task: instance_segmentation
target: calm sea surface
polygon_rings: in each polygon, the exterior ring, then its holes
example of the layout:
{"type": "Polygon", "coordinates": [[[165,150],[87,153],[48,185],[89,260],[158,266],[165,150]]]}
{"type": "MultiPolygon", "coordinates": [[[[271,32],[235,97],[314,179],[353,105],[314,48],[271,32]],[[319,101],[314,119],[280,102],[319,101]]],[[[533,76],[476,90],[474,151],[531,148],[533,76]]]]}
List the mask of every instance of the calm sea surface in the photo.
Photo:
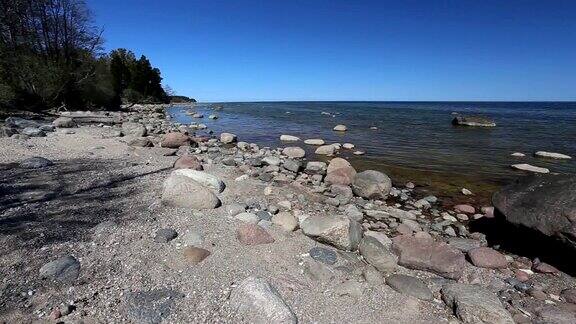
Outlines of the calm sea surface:
{"type": "Polygon", "coordinates": [[[314,148],[300,143],[288,144],[278,141],[281,134],[295,135],[303,139],[312,138],[322,138],[327,142],[354,143],[357,149],[366,151],[366,155],[357,158],[344,150],[342,155],[349,158],[358,169],[372,168],[387,171],[401,180],[421,179],[439,177],[460,186],[456,179],[466,179],[469,183],[502,184],[524,173],[510,169],[510,164],[527,163],[548,168],[553,172],[575,174],[576,170],[576,102],[334,102],[255,102],[251,103],[221,103],[221,110],[212,110],[214,104],[197,104],[192,110],[205,114],[203,119],[194,119],[186,113],[190,108],[176,106],[169,110],[175,121],[185,124],[196,122],[204,123],[217,134],[225,131],[237,134],[241,141],[254,142],[264,146],[277,147],[292,145],[307,147],[308,159],[316,159],[313,153],[314,148]],[[472,128],[451,126],[453,113],[468,115],[481,115],[493,119],[498,125],[493,128],[472,128]],[[537,149],[572,155],[574,159],[566,161],[541,159],[532,156],[537,149]],[[343,133],[335,132],[331,129],[338,124],[348,125],[348,131],[343,133]],[[509,155],[514,152],[522,152],[527,155],[523,158],[516,158],[509,155]],[[220,116],[216,121],[208,119],[209,113],[220,116]],[[370,130],[373,125],[378,130],[370,130]]]}

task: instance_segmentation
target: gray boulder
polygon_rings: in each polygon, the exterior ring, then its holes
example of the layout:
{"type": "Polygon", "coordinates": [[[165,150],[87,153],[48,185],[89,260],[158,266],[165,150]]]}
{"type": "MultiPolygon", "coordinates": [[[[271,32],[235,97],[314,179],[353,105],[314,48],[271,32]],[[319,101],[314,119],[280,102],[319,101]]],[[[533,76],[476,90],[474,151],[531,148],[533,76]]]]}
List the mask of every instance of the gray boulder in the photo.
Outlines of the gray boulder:
{"type": "Polygon", "coordinates": [[[53,126],[60,128],[71,128],[76,126],[76,124],[72,118],[68,117],[58,117],[52,122],[53,126]]]}
{"type": "Polygon", "coordinates": [[[541,233],[547,236],[560,239],[572,248],[576,248],[576,194],[576,175],[533,175],[519,180],[495,193],[492,198],[493,205],[504,217],[510,223],[526,227],[541,233]]]}
{"type": "Polygon", "coordinates": [[[390,272],[396,269],[398,259],[396,255],[391,252],[390,247],[384,244],[374,236],[364,236],[361,241],[358,247],[360,253],[368,263],[372,265],[380,271],[385,272],[390,272]]]}
{"type": "Polygon", "coordinates": [[[191,169],[179,169],[172,172],[174,174],[175,174],[187,177],[202,185],[211,189],[219,193],[225,189],[225,185],[223,181],[217,177],[208,173],[191,169]]]}
{"type": "Polygon", "coordinates": [[[373,170],[368,170],[356,174],[352,183],[352,187],[354,194],[363,198],[370,199],[385,199],[390,192],[392,187],[392,183],[390,179],[386,174],[373,170]]]}
{"type": "Polygon", "coordinates": [[[45,132],[43,131],[39,128],[30,127],[26,127],[19,132],[22,134],[31,137],[42,137],[46,136],[45,132]]]}
{"type": "Polygon", "coordinates": [[[464,323],[488,323],[513,324],[514,322],[510,314],[502,305],[497,296],[485,288],[477,285],[464,284],[458,283],[451,283],[444,286],[441,291],[443,300],[449,308],[454,310],[455,315],[464,323]]]}
{"type": "Polygon", "coordinates": [[[146,135],[147,131],[145,126],[139,123],[133,122],[124,122],[122,125],[122,131],[124,135],[129,136],[138,137],[142,137],[146,135]]]}
{"type": "Polygon", "coordinates": [[[41,267],[39,271],[41,278],[49,279],[53,279],[62,282],[70,283],[77,279],[79,275],[80,267],[79,261],[72,256],[65,256],[50,262],[41,267]]]}
{"type": "Polygon", "coordinates": [[[21,162],[20,162],[19,166],[22,168],[29,169],[37,169],[46,167],[51,166],[55,163],[45,158],[41,157],[32,157],[26,159],[21,162]]]}
{"type": "Polygon", "coordinates": [[[386,283],[395,290],[401,293],[405,294],[424,300],[432,300],[433,298],[432,293],[428,287],[423,281],[418,278],[406,275],[400,274],[394,274],[386,278],[386,283]]]}
{"type": "Polygon", "coordinates": [[[360,224],[351,220],[347,216],[320,215],[315,216],[311,216],[302,221],[300,225],[305,235],[309,236],[321,242],[327,243],[344,250],[355,250],[357,247],[362,235],[362,230],[360,224]]]}
{"type": "Polygon", "coordinates": [[[297,318],[290,308],[282,298],[276,289],[263,279],[254,277],[248,277],[241,282],[232,292],[230,298],[230,305],[237,316],[246,321],[252,323],[298,323],[297,318]]]}
{"type": "Polygon", "coordinates": [[[203,186],[191,178],[172,172],[165,182],[162,197],[162,202],[166,205],[176,207],[180,207],[196,209],[212,209],[220,206],[220,201],[213,191],[203,186]]]}

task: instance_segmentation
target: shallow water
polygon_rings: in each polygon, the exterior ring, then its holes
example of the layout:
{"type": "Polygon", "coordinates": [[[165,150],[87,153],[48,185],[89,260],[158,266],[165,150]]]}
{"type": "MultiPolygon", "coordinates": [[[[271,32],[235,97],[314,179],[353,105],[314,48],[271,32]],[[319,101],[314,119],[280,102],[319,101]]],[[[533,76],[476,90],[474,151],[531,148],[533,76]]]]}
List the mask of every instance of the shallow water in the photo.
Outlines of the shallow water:
{"type": "MultiPolygon", "coordinates": [[[[194,119],[184,113],[190,108],[176,106],[170,109],[170,113],[176,121],[186,124],[197,122],[204,123],[217,134],[224,131],[237,134],[240,140],[272,147],[292,145],[307,146],[302,143],[289,144],[278,141],[281,134],[295,135],[303,139],[312,138],[322,138],[327,142],[354,143],[357,149],[366,151],[366,155],[357,158],[344,150],[342,155],[348,156],[359,169],[374,168],[390,172],[402,181],[411,179],[442,178],[458,187],[464,184],[482,186],[487,184],[486,191],[495,185],[506,183],[515,177],[526,173],[511,169],[510,164],[527,163],[548,168],[553,172],[576,174],[576,102],[539,103],[535,102],[494,103],[486,102],[260,102],[255,103],[221,103],[222,109],[217,111],[212,110],[214,104],[197,104],[193,110],[204,114],[204,119],[194,119]],[[492,128],[452,127],[451,122],[454,113],[485,116],[494,120],[498,126],[492,128]],[[537,150],[557,152],[574,156],[572,160],[551,160],[532,157],[537,150]],[[337,124],[348,125],[348,131],[341,133],[331,130],[337,124]],[[523,158],[516,158],[509,155],[514,152],[522,152],[527,155],[523,158]],[[219,115],[218,120],[208,120],[209,113],[219,115]],[[379,129],[371,130],[372,125],[379,129]]],[[[308,159],[314,159],[313,147],[308,146],[308,159]]]]}

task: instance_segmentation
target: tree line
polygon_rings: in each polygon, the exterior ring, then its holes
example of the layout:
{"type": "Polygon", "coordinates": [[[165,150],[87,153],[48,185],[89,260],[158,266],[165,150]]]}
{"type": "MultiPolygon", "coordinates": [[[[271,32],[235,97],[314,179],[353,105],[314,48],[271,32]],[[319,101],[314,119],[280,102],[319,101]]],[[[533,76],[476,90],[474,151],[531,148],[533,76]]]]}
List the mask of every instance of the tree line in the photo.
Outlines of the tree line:
{"type": "Polygon", "coordinates": [[[78,109],[109,108],[118,108],[121,104],[157,102],[168,102],[170,97],[162,87],[162,79],[160,70],[153,67],[148,59],[143,55],[138,59],[130,50],[118,49],[107,54],[103,52],[102,30],[95,26],[90,11],[83,0],[0,0],[0,108],[9,109],[41,110],[53,108],[78,109]]]}

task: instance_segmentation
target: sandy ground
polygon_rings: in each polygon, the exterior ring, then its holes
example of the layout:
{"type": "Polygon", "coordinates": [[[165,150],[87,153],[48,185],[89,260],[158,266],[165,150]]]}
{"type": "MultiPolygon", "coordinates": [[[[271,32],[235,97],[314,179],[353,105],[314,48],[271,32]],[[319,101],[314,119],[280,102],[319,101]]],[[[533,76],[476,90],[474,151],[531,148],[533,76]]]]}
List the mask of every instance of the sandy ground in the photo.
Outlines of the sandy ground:
{"type": "MultiPolygon", "coordinates": [[[[436,300],[428,302],[397,293],[385,285],[372,286],[362,283],[366,289],[360,297],[337,294],[340,283],[348,279],[357,280],[363,263],[355,255],[339,252],[337,278],[326,283],[313,279],[303,271],[309,249],[320,244],[298,232],[286,233],[274,226],[267,229],[276,241],[267,245],[244,246],[236,239],[235,230],[241,222],[228,216],[224,207],[206,211],[166,207],[160,204],[162,185],[177,157],[163,155],[166,150],[154,148],[130,148],[122,138],[106,138],[111,129],[92,127],[74,128],[75,134],[56,133],[44,138],[34,138],[24,141],[0,137],[0,318],[7,322],[49,321],[52,309],[64,303],[74,305],[73,311],[58,322],[206,323],[251,321],[234,317],[227,302],[230,292],[238,282],[249,276],[260,276],[273,284],[302,323],[442,323],[454,319],[439,298],[438,289],[430,279],[436,300]],[[40,279],[39,270],[42,265],[65,255],[74,255],[81,263],[80,277],[74,283],[62,284],[40,279]],[[186,238],[198,234],[202,239],[201,246],[211,252],[210,256],[198,265],[187,263],[182,253],[186,238]],[[54,166],[38,170],[18,169],[14,163],[31,156],[42,156],[55,162],[54,166]],[[160,228],[174,228],[180,235],[169,243],[154,242],[154,234],[160,228]]],[[[266,184],[256,179],[234,181],[241,173],[236,169],[206,162],[205,171],[220,177],[228,186],[220,196],[224,206],[235,202],[260,201],[263,205],[287,199],[297,202],[295,208],[322,211],[323,206],[317,206],[297,189],[289,186],[274,187],[274,195],[263,195],[266,184]]]]}

